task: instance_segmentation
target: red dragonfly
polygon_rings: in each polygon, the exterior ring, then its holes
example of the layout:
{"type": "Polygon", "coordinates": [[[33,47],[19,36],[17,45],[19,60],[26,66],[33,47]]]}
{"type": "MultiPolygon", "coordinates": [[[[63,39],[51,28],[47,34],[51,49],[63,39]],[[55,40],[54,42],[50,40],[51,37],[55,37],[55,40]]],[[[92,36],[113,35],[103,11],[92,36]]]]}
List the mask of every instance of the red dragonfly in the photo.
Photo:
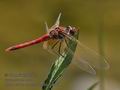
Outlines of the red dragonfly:
{"type": "MultiPolygon", "coordinates": [[[[78,65],[81,69],[94,74],[96,73],[95,70],[95,68],[100,68],[99,61],[99,59],[101,55],[98,54],[98,53],[84,45],[79,41],[74,38],[74,36],[78,31],[79,30],[74,27],[70,26],[65,27],[61,26],[60,25],[60,21],[61,13],[60,13],[54,25],[49,29],[47,23],[45,23],[47,32],[48,33],[34,40],[30,41],[20,44],[15,45],[6,49],[6,51],[12,51],[22,48],[37,44],[38,43],[44,42],[43,47],[45,49],[49,50],[49,51],[62,56],[62,54],[66,48],[67,46],[69,49],[68,44],[68,40],[74,40],[78,43],[77,46],[76,52],[74,56],[75,57],[73,61],[75,61],[76,65],[77,63],[78,65]]],[[[109,65],[106,60],[106,59],[104,59],[104,63],[103,68],[107,69],[108,67],[109,69],[109,65]]]]}

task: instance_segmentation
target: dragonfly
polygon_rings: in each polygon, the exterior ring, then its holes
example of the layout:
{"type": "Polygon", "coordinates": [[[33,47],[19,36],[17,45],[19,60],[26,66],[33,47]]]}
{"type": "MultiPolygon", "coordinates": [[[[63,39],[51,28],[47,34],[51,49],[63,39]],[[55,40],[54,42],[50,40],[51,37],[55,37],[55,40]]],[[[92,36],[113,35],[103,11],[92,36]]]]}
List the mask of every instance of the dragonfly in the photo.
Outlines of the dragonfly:
{"type": "MultiPolygon", "coordinates": [[[[101,55],[92,49],[86,46],[78,40],[74,38],[74,35],[79,32],[79,29],[75,28],[76,27],[69,26],[65,27],[60,25],[61,12],[58,16],[58,17],[55,23],[52,27],[49,28],[46,22],[45,23],[46,31],[47,33],[42,36],[41,36],[36,39],[29,41],[27,41],[23,43],[12,46],[6,49],[5,51],[9,52],[12,51],[23,48],[34,45],[40,43],[44,42],[43,43],[43,48],[47,50],[51,53],[56,54],[62,56],[62,53],[65,52],[66,48],[68,48],[68,51],[71,52],[72,52],[69,47],[68,44],[69,40],[73,40],[77,42],[76,52],[71,54],[75,54],[73,60],[72,61],[77,64],[77,66],[83,70],[93,74],[96,74],[96,69],[100,69],[101,68],[100,63],[99,65],[101,55]]],[[[103,58],[103,63],[102,68],[104,69],[108,69],[109,67],[109,65],[106,59],[107,58],[103,58]]]]}

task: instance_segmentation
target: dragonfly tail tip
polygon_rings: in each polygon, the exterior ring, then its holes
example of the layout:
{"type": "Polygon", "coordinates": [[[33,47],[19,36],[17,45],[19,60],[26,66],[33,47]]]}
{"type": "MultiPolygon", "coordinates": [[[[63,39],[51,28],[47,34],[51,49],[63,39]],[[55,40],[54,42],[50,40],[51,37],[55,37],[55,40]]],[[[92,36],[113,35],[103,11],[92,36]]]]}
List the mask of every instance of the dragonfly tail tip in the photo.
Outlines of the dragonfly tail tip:
{"type": "Polygon", "coordinates": [[[9,52],[11,50],[7,48],[6,50],[5,48],[5,52],[9,52]]]}
{"type": "Polygon", "coordinates": [[[10,47],[4,50],[7,52],[8,52],[12,51],[17,49],[14,47],[10,47]]]}

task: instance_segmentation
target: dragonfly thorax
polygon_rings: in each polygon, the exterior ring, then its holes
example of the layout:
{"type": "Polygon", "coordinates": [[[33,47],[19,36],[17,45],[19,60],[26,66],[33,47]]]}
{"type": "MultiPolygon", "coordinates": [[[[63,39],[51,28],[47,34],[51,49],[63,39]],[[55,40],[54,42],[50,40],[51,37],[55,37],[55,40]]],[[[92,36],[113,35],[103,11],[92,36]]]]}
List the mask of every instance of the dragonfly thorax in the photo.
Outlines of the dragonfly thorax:
{"type": "Polygon", "coordinates": [[[59,27],[54,28],[56,29],[50,31],[49,34],[51,38],[58,39],[63,39],[65,36],[63,31],[64,30],[59,27]]]}
{"type": "Polygon", "coordinates": [[[50,37],[56,39],[64,39],[66,35],[69,36],[75,36],[73,35],[77,32],[76,31],[75,27],[67,26],[69,27],[57,27],[49,32],[50,37]]]}

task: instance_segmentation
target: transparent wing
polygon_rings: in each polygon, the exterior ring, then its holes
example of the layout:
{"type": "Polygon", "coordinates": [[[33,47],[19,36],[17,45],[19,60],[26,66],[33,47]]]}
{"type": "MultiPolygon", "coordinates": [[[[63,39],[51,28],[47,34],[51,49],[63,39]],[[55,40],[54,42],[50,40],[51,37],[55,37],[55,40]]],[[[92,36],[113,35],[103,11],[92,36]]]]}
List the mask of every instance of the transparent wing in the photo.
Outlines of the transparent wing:
{"type": "Polygon", "coordinates": [[[66,46],[67,47],[65,42],[66,41],[62,40],[57,39],[59,40],[54,39],[50,39],[50,40],[44,42],[43,47],[44,49],[51,53],[55,55],[62,55],[62,54],[65,50],[66,46]]]}
{"type": "Polygon", "coordinates": [[[59,13],[58,17],[54,25],[49,29],[47,22],[45,20],[45,27],[48,34],[49,32],[57,27],[59,27],[60,23],[60,21],[61,13],[59,13]]]}
{"type": "MultiPolygon", "coordinates": [[[[89,62],[85,60],[83,60],[82,58],[80,58],[80,56],[76,56],[76,52],[77,50],[75,51],[75,53],[73,53],[73,51],[70,48],[68,48],[68,52],[70,52],[71,54],[73,54],[74,57],[73,57],[72,63],[75,64],[77,67],[80,68],[81,70],[85,71],[91,74],[94,74],[95,76],[96,72],[93,66],[89,64],[89,62]]],[[[77,48],[76,49],[77,49],[77,48]]]]}
{"type": "MultiPolygon", "coordinates": [[[[45,22],[46,33],[47,32],[48,33],[55,28],[59,26],[60,22],[61,13],[59,13],[58,17],[54,25],[49,29],[47,22],[45,22]]],[[[46,41],[43,43],[43,48],[47,50],[47,48],[49,52],[53,51],[51,49],[53,44],[54,46],[55,41],[56,42],[58,41],[56,40],[50,39],[52,40],[46,41]]]]}
{"type": "Polygon", "coordinates": [[[109,64],[107,62],[105,57],[102,59],[102,67],[100,63],[101,63],[101,60],[100,62],[102,56],[100,54],[89,48],[77,40],[78,45],[77,46],[76,51],[74,55],[74,59],[73,62],[78,64],[76,65],[81,68],[81,69],[91,73],[95,74],[95,70],[93,69],[102,69],[100,68],[104,69],[108,69],[109,68],[109,64]]]}
{"type": "Polygon", "coordinates": [[[94,74],[95,76],[96,72],[95,69],[87,62],[88,61],[75,59],[71,62],[73,62],[73,64],[77,65],[77,67],[84,71],[89,72],[87,73],[94,74]]]}
{"type": "Polygon", "coordinates": [[[45,28],[47,33],[49,33],[49,28],[47,22],[45,20],[45,28]]]}
{"type": "Polygon", "coordinates": [[[59,26],[60,23],[61,13],[59,13],[58,17],[55,23],[51,28],[55,28],[59,26]]]}
{"type": "Polygon", "coordinates": [[[72,50],[70,50],[70,47],[68,51],[72,53],[73,55],[74,53],[74,57],[72,61],[75,65],[76,65],[81,69],[85,71],[95,75],[96,73],[96,69],[102,69],[100,68],[104,69],[108,69],[109,68],[109,64],[107,62],[105,58],[104,59],[102,62],[103,66],[102,64],[102,68],[100,63],[101,61],[100,62],[101,58],[100,60],[101,55],[98,54],[98,53],[91,49],[79,42],[78,41],[78,45],[77,45],[75,53],[72,52],[72,50]]]}
{"type": "Polygon", "coordinates": [[[55,47],[54,45],[56,44],[57,46],[56,47],[58,47],[57,42],[59,41],[52,39],[51,40],[45,41],[43,44],[43,48],[49,52],[50,53],[54,55],[56,54],[56,52],[53,47],[55,47]]]}

